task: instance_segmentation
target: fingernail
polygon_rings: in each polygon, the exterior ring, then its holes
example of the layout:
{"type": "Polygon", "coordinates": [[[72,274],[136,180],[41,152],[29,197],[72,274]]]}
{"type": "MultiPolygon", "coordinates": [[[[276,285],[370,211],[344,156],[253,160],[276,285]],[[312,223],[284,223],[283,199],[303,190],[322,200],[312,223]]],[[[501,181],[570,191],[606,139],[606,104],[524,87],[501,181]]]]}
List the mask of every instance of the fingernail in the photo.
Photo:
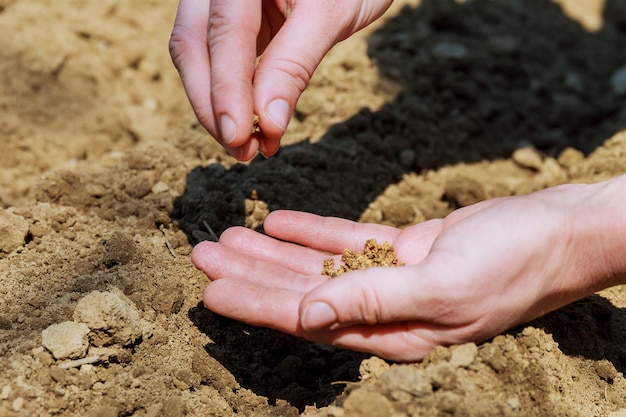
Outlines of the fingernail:
{"type": "Polygon", "coordinates": [[[222,137],[222,139],[225,145],[230,145],[234,140],[236,136],[236,126],[232,119],[227,115],[222,115],[220,118],[220,130],[222,137]]]}
{"type": "Polygon", "coordinates": [[[290,107],[288,103],[283,99],[275,99],[268,104],[266,109],[266,113],[270,120],[278,127],[282,130],[286,130],[289,121],[290,107]]]}
{"type": "Polygon", "coordinates": [[[265,143],[262,139],[260,140],[259,141],[259,151],[262,156],[266,159],[269,159],[269,156],[266,149],[265,143]]]}
{"type": "Polygon", "coordinates": [[[327,328],[337,322],[337,316],[334,310],[327,303],[321,302],[312,302],[305,307],[301,319],[301,325],[304,330],[307,331],[317,330],[323,328],[327,328]]]}
{"type": "Polygon", "coordinates": [[[242,160],[241,159],[243,155],[243,148],[241,147],[226,147],[227,152],[231,154],[235,159],[240,160],[242,160]]]}

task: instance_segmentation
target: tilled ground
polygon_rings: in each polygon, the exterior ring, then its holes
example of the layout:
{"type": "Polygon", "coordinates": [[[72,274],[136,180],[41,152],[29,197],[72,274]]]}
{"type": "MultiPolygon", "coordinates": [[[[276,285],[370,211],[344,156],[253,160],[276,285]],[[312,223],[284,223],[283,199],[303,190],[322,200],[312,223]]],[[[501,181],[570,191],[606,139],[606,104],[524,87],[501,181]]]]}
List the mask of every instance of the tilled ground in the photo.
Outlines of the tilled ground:
{"type": "Polygon", "coordinates": [[[335,48],[321,66],[299,104],[279,155],[238,165],[196,123],[166,50],[176,1],[0,1],[0,143],[0,353],[0,416],[283,416],[444,415],[605,416],[626,408],[626,312],[626,292],[620,286],[580,301],[485,343],[437,348],[422,364],[394,365],[375,357],[319,345],[228,320],[203,309],[199,297],[208,280],[188,262],[192,245],[222,231],[233,224],[255,227],[269,209],[289,208],[402,227],[450,213],[453,209],[497,196],[516,195],[567,182],[593,182],[626,173],[626,69],[626,9],[618,0],[561,0],[568,13],[548,0],[398,1],[385,19],[335,48]],[[68,322],[70,328],[56,345],[49,342],[46,328],[68,322]],[[73,345],[67,340],[85,329],[76,323],[85,323],[91,332],[73,345]]]}

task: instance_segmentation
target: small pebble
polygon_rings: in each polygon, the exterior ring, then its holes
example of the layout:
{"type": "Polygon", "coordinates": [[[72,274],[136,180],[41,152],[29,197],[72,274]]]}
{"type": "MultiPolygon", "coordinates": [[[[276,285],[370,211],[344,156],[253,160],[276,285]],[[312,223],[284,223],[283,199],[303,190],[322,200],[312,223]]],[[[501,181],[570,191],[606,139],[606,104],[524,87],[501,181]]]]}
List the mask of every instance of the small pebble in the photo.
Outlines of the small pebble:
{"type": "Polygon", "coordinates": [[[536,170],[540,170],[543,164],[543,160],[541,155],[534,147],[530,146],[525,146],[525,147],[518,149],[513,153],[512,157],[513,161],[522,167],[536,170]]]}
{"type": "Polygon", "coordinates": [[[519,399],[516,397],[512,397],[507,400],[507,404],[512,411],[518,411],[521,407],[521,405],[519,399]]]}
{"type": "Polygon", "coordinates": [[[12,403],[12,407],[13,411],[18,412],[23,408],[25,402],[23,397],[17,397],[12,403]]]}
{"type": "Polygon", "coordinates": [[[432,386],[430,380],[425,376],[421,370],[409,365],[400,365],[392,367],[381,375],[376,383],[388,391],[389,396],[393,399],[407,404],[412,398],[417,398],[422,397],[432,392],[432,386]]]}
{"type": "Polygon", "coordinates": [[[155,194],[161,193],[169,191],[169,186],[165,183],[161,181],[158,181],[157,183],[152,186],[151,192],[155,194]]]}
{"type": "Polygon", "coordinates": [[[433,48],[432,52],[436,57],[448,59],[456,59],[458,60],[463,59],[467,56],[468,52],[467,47],[461,43],[451,42],[444,42],[446,41],[437,43],[433,48]]]}
{"type": "Polygon", "coordinates": [[[585,160],[584,154],[580,151],[576,149],[571,147],[567,147],[562,151],[558,157],[558,163],[562,166],[566,168],[570,168],[580,164],[585,160]]]}
{"type": "Polygon", "coordinates": [[[611,77],[611,82],[613,90],[615,93],[620,95],[626,93],[626,65],[617,70],[611,77]]]}
{"type": "Polygon", "coordinates": [[[83,357],[86,353],[89,345],[87,336],[90,330],[86,324],[68,321],[57,324],[54,324],[42,331],[42,345],[51,352],[56,359],[77,359],[83,357]]]}
{"type": "Polygon", "coordinates": [[[96,346],[105,346],[115,344],[127,345],[132,343],[142,336],[142,328],[138,310],[132,301],[120,292],[107,292],[93,291],[77,302],[73,317],[77,322],[85,323],[91,330],[91,342],[96,346]]]}
{"type": "Polygon", "coordinates": [[[467,343],[462,345],[457,346],[453,349],[450,360],[450,364],[455,367],[461,367],[466,368],[470,366],[474,361],[478,354],[478,349],[475,343],[467,343]]]}
{"type": "Polygon", "coordinates": [[[5,400],[7,400],[9,397],[11,393],[12,389],[10,385],[6,385],[4,386],[3,386],[1,391],[0,392],[0,399],[5,400]]]}
{"type": "Polygon", "coordinates": [[[0,209],[0,258],[12,252],[19,247],[24,244],[27,235],[29,230],[29,223],[22,217],[15,214],[9,210],[4,210],[0,209]]]}
{"type": "Polygon", "coordinates": [[[373,356],[369,358],[362,361],[359,367],[360,380],[365,381],[374,378],[374,379],[378,377],[390,368],[390,366],[387,362],[377,356],[373,356]]]}

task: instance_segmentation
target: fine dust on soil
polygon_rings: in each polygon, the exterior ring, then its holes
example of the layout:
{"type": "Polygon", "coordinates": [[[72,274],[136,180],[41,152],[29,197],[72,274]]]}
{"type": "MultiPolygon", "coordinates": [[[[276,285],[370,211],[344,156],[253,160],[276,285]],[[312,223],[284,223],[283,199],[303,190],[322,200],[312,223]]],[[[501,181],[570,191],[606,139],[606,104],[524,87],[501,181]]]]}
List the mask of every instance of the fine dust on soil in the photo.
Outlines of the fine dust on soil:
{"type": "Polygon", "coordinates": [[[496,196],[516,195],[567,182],[594,182],[626,172],[626,61],[626,9],[620,0],[559,0],[567,12],[548,0],[397,1],[384,19],[334,49],[320,67],[299,103],[279,154],[267,160],[259,156],[247,164],[235,163],[196,123],[168,54],[167,42],[176,7],[175,0],[98,1],[0,0],[0,134],[3,150],[0,154],[0,416],[296,416],[429,415],[620,416],[626,408],[626,292],[621,286],[603,291],[484,343],[438,348],[420,364],[397,365],[363,354],[316,344],[228,320],[203,309],[199,299],[208,279],[189,264],[190,246],[236,224],[258,227],[268,210],[288,208],[402,227],[450,213],[453,209],[496,196]],[[74,366],[73,359],[96,358],[94,363],[74,366]],[[88,320],[92,335],[85,336],[82,322],[88,320]]]}

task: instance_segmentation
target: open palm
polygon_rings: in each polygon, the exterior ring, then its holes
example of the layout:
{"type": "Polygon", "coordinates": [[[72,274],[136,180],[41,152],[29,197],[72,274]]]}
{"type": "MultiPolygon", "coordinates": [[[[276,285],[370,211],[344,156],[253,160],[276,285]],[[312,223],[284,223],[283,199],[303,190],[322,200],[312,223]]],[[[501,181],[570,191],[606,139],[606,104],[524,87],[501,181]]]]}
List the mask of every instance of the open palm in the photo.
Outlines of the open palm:
{"type": "Polygon", "coordinates": [[[228,228],[218,243],[204,242],[196,246],[192,255],[193,263],[212,279],[204,294],[205,306],[219,314],[252,324],[272,328],[311,340],[368,352],[397,361],[410,361],[422,359],[436,346],[483,340],[593,292],[597,288],[579,283],[589,280],[577,254],[583,250],[572,238],[569,205],[579,186],[563,186],[525,196],[490,200],[456,211],[445,219],[431,220],[402,230],[386,226],[367,224],[291,211],[278,211],[269,215],[265,223],[266,236],[240,227],[228,228]],[[321,274],[323,260],[335,253],[337,263],[344,248],[360,250],[366,240],[371,238],[392,243],[404,267],[369,269],[349,272],[331,280],[321,274]]]}

